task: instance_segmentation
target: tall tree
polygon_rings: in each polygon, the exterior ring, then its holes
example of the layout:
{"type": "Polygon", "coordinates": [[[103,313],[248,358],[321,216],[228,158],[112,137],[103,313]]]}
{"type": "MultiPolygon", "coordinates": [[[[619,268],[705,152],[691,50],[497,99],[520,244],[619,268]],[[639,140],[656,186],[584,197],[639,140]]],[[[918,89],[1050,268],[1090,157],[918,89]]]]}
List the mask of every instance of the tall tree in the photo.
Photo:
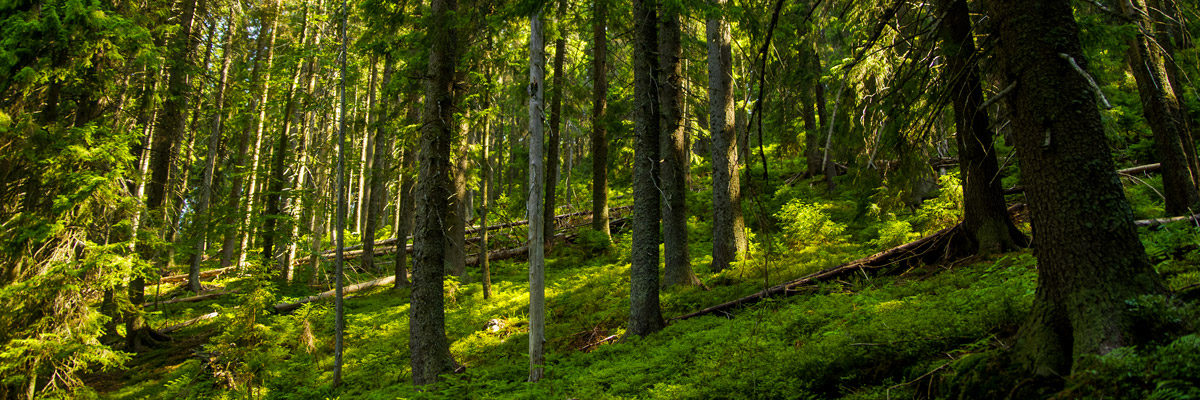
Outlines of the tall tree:
{"type": "MultiPolygon", "coordinates": [[[[744,223],[740,202],[740,182],[738,172],[738,157],[733,100],[731,33],[729,25],[721,14],[709,16],[707,23],[708,69],[709,83],[708,94],[713,173],[713,260],[711,266],[712,271],[723,271],[746,250],[748,245],[744,230],[744,223]]],[[[727,0],[711,0],[722,12],[727,0]]]]}
{"type": "MultiPolygon", "coordinates": [[[[186,125],[185,117],[191,90],[188,79],[188,71],[192,68],[191,61],[192,53],[198,42],[199,32],[195,23],[197,15],[205,15],[206,0],[186,0],[181,3],[180,26],[170,50],[174,61],[170,63],[167,93],[163,108],[163,117],[159,119],[151,145],[150,164],[151,178],[146,190],[146,212],[149,217],[147,228],[154,230],[156,235],[162,232],[166,212],[169,208],[167,201],[170,190],[169,185],[173,168],[186,125]]],[[[126,335],[128,348],[134,351],[140,351],[143,339],[149,334],[141,314],[135,313],[126,323],[126,335]]],[[[138,274],[130,284],[130,301],[137,306],[144,301],[145,277],[138,274]]],[[[141,241],[139,252],[143,258],[159,263],[166,260],[159,260],[159,251],[156,244],[141,241]]],[[[44,112],[42,116],[55,115],[54,111],[44,112]]]]}
{"type": "Polygon", "coordinates": [[[568,4],[567,0],[557,0],[558,4],[555,20],[557,35],[555,42],[554,75],[551,89],[550,110],[550,118],[546,165],[546,170],[544,218],[543,228],[545,232],[543,236],[547,242],[552,242],[555,235],[556,194],[559,177],[561,136],[563,127],[563,122],[561,113],[564,91],[564,63],[566,48],[566,33],[565,18],[568,4]]]}
{"type": "Polygon", "coordinates": [[[530,16],[529,63],[530,82],[528,88],[529,101],[528,105],[529,117],[529,187],[526,205],[528,228],[530,311],[529,348],[530,364],[529,381],[536,382],[543,377],[545,330],[544,255],[544,244],[543,215],[545,211],[541,197],[544,172],[542,148],[543,147],[545,58],[542,6],[538,4],[530,16]]]}
{"type": "MultiPolygon", "coordinates": [[[[387,108],[392,106],[391,102],[384,100],[382,105],[376,104],[375,119],[373,125],[368,128],[373,133],[371,143],[373,147],[370,168],[367,172],[369,185],[367,192],[363,238],[363,252],[360,265],[366,270],[373,271],[379,269],[375,266],[374,253],[375,232],[381,219],[382,208],[387,196],[385,185],[387,178],[389,155],[387,144],[391,142],[384,137],[386,132],[385,127],[389,122],[389,114],[387,108]]],[[[394,64],[391,55],[385,57],[384,68],[380,92],[385,92],[391,81],[394,64]]],[[[379,97],[387,99],[387,95],[379,97]]]]}
{"type": "Polygon", "coordinates": [[[200,198],[197,204],[195,213],[199,218],[203,218],[203,223],[199,224],[201,232],[197,237],[193,246],[193,253],[190,258],[188,282],[189,290],[199,293],[201,289],[199,274],[204,251],[207,233],[212,220],[209,208],[212,196],[212,188],[224,118],[225,97],[233,54],[234,34],[238,32],[239,18],[233,13],[234,7],[230,7],[230,15],[226,22],[225,43],[222,52],[219,76],[213,102],[213,109],[210,120],[208,147],[200,192],[200,198]]]}
{"type": "Polygon", "coordinates": [[[349,13],[346,0],[342,0],[340,12],[341,16],[340,27],[339,72],[338,95],[339,99],[338,112],[337,170],[336,189],[337,199],[335,243],[335,339],[332,387],[336,389],[340,387],[343,362],[345,319],[344,315],[343,282],[344,252],[344,237],[347,208],[345,169],[346,103],[347,45],[348,41],[347,32],[347,26],[349,22],[349,13]]]}
{"type": "Polygon", "coordinates": [[[662,224],[665,260],[663,287],[701,284],[691,268],[688,246],[686,196],[688,190],[686,179],[688,167],[683,108],[684,104],[681,34],[680,4],[665,1],[661,7],[659,39],[659,51],[661,74],[657,80],[661,107],[661,168],[659,172],[662,185],[662,224]]]}
{"type": "Polygon", "coordinates": [[[657,332],[666,326],[660,312],[659,290],[659,253],[661,209],[660,204],[658,166],[660,155],[660,134],[658,88],[654,82],[659,69],[658,61],[657,16],[655,2],[648,0],[633,0],[634,34],[633,64],[634,76],[635,140],[633,171],[633,189],[634,201],[631,255],[631,295],[630,316],[627,332],[632,335],[643,336],[657,332]]]}
{"type": "Polygon", "coordinates": [[[966,0],[940,0],[937,4],[943,17],[941,49],[946,61],[944,76],[948,86],[955,117],[956,140],[963,177],[963,221],[961,225],[975,250],[981,253],[1012,251],[1025,246],[1027,240],[1010,219],[1000,182],[999,169],[987,110],[982,108],[983,92],[976,63],[979,58],[976,54],[969,11],[966,0]]]}
{"type": "Polygon", "coordinates": [[[1032,312],[1019,332],[1015,351],[1019,360],[1039,375],[1065,375],[1071,372],[1075,361],[1086,355],[1107,353],[1115,348],[1138,343],[1133,318],[1125,301],[1140,295],[1163,292],[1163,286],[1148,261],[1132,221],[1132,213],[1115,172],[1093,92],[1100,89],[1089,83],[1070,1],[991,0],[987,3],[994,25],[1002,71],[1017,87],[1007,98],[1013,113],[1016,150],[1020,156],[1022,182],[1029,202],[1039,276],[1032,312]]]}
{"type": "Polygon", "coordinates": [[[446,224],[450,205],[448,200],[452,195],[450,176],[451,163],[450,158],[453,139],[454,81],[457,58],[457,35],[453,20],[457,5],[457,0],[432,0],[427,29],[430,45],[430,53],[425,87],[426,97],[422,120],[420,159],[416,195],[416,214],[413,260],[413,279],[410,304],[410,358],[414,384],[423,385],[437,382],[440,375],[453,371],[455,367],[445,332],[444,297],[444,270],[448,231],[446,224]]]}
{"type": "MultiPolygon", "coordinates": [[[[414,145],[410,140],[406,140],[402,145],[399,192],[399,196],[397,204],[399,211],[396,223],[395,238],[399,240],[398,245],[405,245],[413,230],[415,213],[414,175],[411,170],[416,167],[414,145]]],[[[407,270],[407,251],[397,251],[395,258],[395,288],[406,287],[410,285],[407,270]]],[[[406,119],[409,124],[419,123],[421,117],[419,112],[420,106],[418,97],[414,92],[407,103],[409,107],[406,119]]]]}
{"type": "Polygon", "coordinates": [[[593,96],[591,145],[592,155],[592,228],[610,238],[608,202],[608,149],[606,123],[608,81],[607,76],[607,42],[606,35],[607,23],[606,18],[607,0],[593,0],[593,58],[592,62],[593,96]]]}
{"type": "Polygon", "coordinates": [[[1118,0],[1125,17],[1137,24],[1138,32],[1129,40],[1126,57],[1130,69],[1136,81],[1144,114],[1154,136],[1157,155],[1161,164],[1166,213],[1173,215],[1192,214],[1199,210],[1200,194],[1196,185],[1197,177],[1200,173],[1189,159],[1185,146],[1196,146],[1192,142],[1185,143],[1180,139],[1191,135],[1187,131],[1186,114],[1173,86],[1179,83],[1171,80],[1167,72],[1163,50],[1152,36],[1155,28],[1144,0],[1118,0]]]}

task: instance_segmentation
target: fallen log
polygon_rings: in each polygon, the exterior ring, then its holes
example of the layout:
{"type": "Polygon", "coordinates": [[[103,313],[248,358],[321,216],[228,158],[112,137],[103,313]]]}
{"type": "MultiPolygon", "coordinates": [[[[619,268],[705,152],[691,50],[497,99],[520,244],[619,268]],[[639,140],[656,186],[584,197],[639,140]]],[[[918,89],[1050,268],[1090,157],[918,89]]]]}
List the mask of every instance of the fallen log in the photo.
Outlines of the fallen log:
{"type": "Polygon", "coordinates": [[[1168,218],[1155,219],[1139,220],[1134,222],[1135,226],[1144,227],[1148,227],[1166,224],[1169,223],[1188,220],[1195,224],[1200,225],[1200,214],[1195,214],[1191,215],[1168,218]]]}
{"type": "Polygon", "coordinates": [[[915,259],[925,258],[931,251],[943,248],[938,244],[949,244],[958,231],[959,225],[955,225],[909,243],[885,250],[870,256],[833,267],[786,282],[745,297],[716,305],[691,313],[671,318],[671,320],[682,320],[717,313],[726,313],[731,309],[756,303],[769,297],[786,296],[802,292],[796,288],[824,281],[867,269],[877,269],[915,259]]]}
{"type": "MultiPolygon", "coordinates": [[[[200,279],[213,278],[227,272],[233,271],[237,268],[232,266],[231,267],[221,268],[212,270],[202,271],[200,274],[200,279]]],[[[182,282],[188,281],[188,274],[182,274],[180,275],[173,275],[160,278],[156,284],[182,282]]]]}
{"type": "MultiPolygon", "coordinates": [[[[282,313],[292,311],[300,307],[304,304],[332,297],[336,295],[336,289],[323,292],[300,300],[294,303],[280,303],[275,305],[276,312],[282,313]]],[[[344,287],[342,291],[343,295],[380,286],[391,285],[395,282],[395,275],[385,277],[344,287]]]]}
{"type": "Polygon", "coordinates": [[[209,319],[214,318],[220,314],[214,311],[186,321],[173,325],[162,328],[156,331],[159,334],[164,335],[174,331],[193,324],[200,321],[209,319]]]}
{"type": "MultiPolygon", "coordinates": [[[[511,222],[499,224],[490,225],[486,228],[489,231],[527,225],[529,220],[520,220],[511,222]]],[[[573,213],[559,215],[555,216],[556,221],[586,215],[590,215],[592,211],[582,211],[573,213]]],[[[374,242],[376,247],[393,245],[398,242],[398,238],[390,238],[374,242]]],[[[629,206],[613,207],[609,209],[611,214],[618,214],[622,211],[632,209],[631,205],[629,206]]],[[[482,229],[476,225],[465,230],[465,234],[476,234],[482,229]]],[[[343,251],[348,252],[362,248],[362,244],[344,247],[343,251]]],[[[327,255],[335,253],[335,249],[321,251],[321,255],[327,255]]],[[[467,238],[468,241],[472,240],[479,241],[477,236],[472,238],[467,238]]],[[[297,262],[303,262],[309,258],[298,259],[297,262]]],[[[408,245],[408,251],[411,252],[411,245],[408,245]]]]}
{"type": "MultiPolygon", "coordinates": [[[[1156,171],[1161,168],[1161,163],[1154,163],[1152,164],[1142,165],[1123,169],[1116,171],[1119,176],[1124,177],[1133,177],[1134,175],[1156,171]]],[[[1024,192],[1025,188],[1022,186],[1014,186],[1014,187],[1003,190],[1003,194],[1006,195],[1019,194],[1024,192]]]]}
{"type": "Polygon", "coordinates": [[[213,299],[228,294],[235,293],[238,291],[216,291],[208,293],[190,297],[170,299],[170,300],[143,303],[142,306],[144,307],[153,305],[154,306],[188,302],[195,302],[213,299]]]}

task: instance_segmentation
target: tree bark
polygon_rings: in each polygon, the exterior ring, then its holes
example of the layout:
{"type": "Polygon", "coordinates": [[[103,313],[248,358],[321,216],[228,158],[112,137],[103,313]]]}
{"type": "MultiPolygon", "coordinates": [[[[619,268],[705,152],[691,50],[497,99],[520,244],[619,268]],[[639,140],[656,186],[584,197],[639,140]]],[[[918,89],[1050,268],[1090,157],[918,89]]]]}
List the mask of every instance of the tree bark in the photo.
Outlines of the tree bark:
{"type": "Polygon", "coordinates": [[[665,260],[662,287],[701,284],[691,268],[688,246],[686,197],[688,190],[686,182],[687,156],[684,133],[682,57],[681,34],[681,24],[678,5],[663,4],[661,8],[659,40],[659,50],[661,74],[658,78],[661,116],[661,168],[659,172],[662,184],[662,224],[665,260]]]}
{"type": "Polygon", "coordinates": [[[1093,93],[1085,75],[1070,63],[1084,61],[1070,1],[995,0],[988,2],[998,42],[997,54],[1004,74],[1019,86],[1006,98],[1011,105],[1017,152],[1021,155],[1021,176],[1029,203],[1039,277],[1031,315],[1019,332],[1015,350],[1017,360],[1040,376],[1065,375],[1071,373],[1075,361],[1088,354],[1104,354],[1118,347],[1139,343],[1133,318],[1125,301],[1143,294],[1162,293],[1164,288],[1149,263],[1134,228],[1131,210],[1116,176],[1093,93]]]}
{"type": "MultiPolygon", "coordinates": [[[[401,175],[398,204],[400,210],[395,238],[401,241],[406,241],[412,234],[414,224],[415,210],[414,176],[411,172],[416,165],[414,146],[406,140],[403,145],[401,175]]],[[[407,276],[407,254],[403,252],[398,252],[395,257],[395,288],[408,287],[410,283],[407,276]]],[[[407,121],[411,123],[420,123],[420,106],[417,96],[413,95],[408,102],[409,106],[407,121]]]]}
{"type": "Polygon", "coordinates": [[[659,292],[659,251],[661,215],[658,170],[660,155],[659,97],[657,86],[654,82],[659,71],[658,59],[656,55],[658,48],[656,7],[654,2],[647,0],[633,0],[634,34],[633,64],[634,74],[635,141],[633,171],[634,214],[631,253],[631,295],[630,316],[627,332],[632,335],[645,336],[660,331],[665,325],[660,311],[659,292]]]}
{"type": "MultiPolygon", "coordinates": [[[[738,172],[738,157],[733,100],[731,37],[730,25],[721,17],[709,19],[707,23],[710,131],[712,143],[713,187],[713,259],[710,269],[715,272],[726,269],[746,251],[748,245],[744,230],[744,223],[740,202],[740,182],[738,172]]],[[[713,0],[714,4],[723,8],[727,0],[713,0]]]]}
{"type": "Polygon", "coordinates": [[[544,109],[545,50],[542,14],[542,7],[539,3],[531,15],[530,22],[531,31],[529,43],[530,59],[529,63],[530,81],[528,88],[529,102],[529,187],[526,208],[529,222],[528,235],[530,309],[529,310],[529,382],[536,382],[543,377],[545,330],[544,253],[545,235],[543,214],[545,210],[541,195],[545,172],[542,150],[543,145],[544,109]]]}
{"type": "Polygon", "coordinates": [[[607,20],[607,0],[594,0],[593,29],[593,98],[591,143],[592,157],[592,229],[601,232],[610,240],[608,205],[608,144],[606,124],[608,83],[607,74],[607,41],[606,36],[607,20]]]}
{"type": "MultiPolygon", "coordinates": [[[[190,68],[192,52],[196,45],[194,26],[195,16],[204,14],[206,5],[205,0],[190,0],[182,2],[179,33],[172,45],[171,52],[175,61],[170,65],[166,100],[163,109],[163,118],[159,119],[151,144],[150,165],[151,178],[146,193],[146,212],[149,220],[142,225],[147,229],[153,230],[155,235],[161,235],[168,205],[166,201],[170,191],[171,174],[185,129],[185,118],[191,89],[187,79],[187,72],[190,68]]],[[[145,326],[141,313],[134,313],[126,322],[127,351],[142,351],[145,326]]],[[[145,276],[137,275],[130,284],[130,301],[136,305],[143,304],[145,295],[145,276]]],[[[138,252],[143,259],[152,261],[159,265],[166,260],[159,260],[160,252],[157,245],[143,241],[138,243],[138,252]]]]}
{"type": "Polygon", "coordinates": [[[555,229],[555,222],[553,218],[556,211],[556,200],[557,184],[559,179],[561,135],[563,126],[561,113],[564,88],[563,69],[566,47],[565,37],[567,30],[564,24],[567,7],[567,0],[558,0],[558,7],[555,18],[559,27],[558,36],[555,42],[554,74],[551,88],[550,111],[550,119],[546,160],[546,170],[544,206],[544,231],[543,238],[548,241],[553,240],[555,229]]]}
{"type": "Polygon", "coordinates": [[[949,84],[956,124],[956,140],[963,177],[963,227],[972,247],[968,251],[982,253],[1004,252],[1023,248],[1028,241],[1011,221],[1001,186],[1000,173],[987,111],[979,107],[983,101],[983,92],[976,64],[977,59],[969,11],[966,0],[938,0],[939,13],[944,15],[941,34],[942,39],[941,48],[946,61],[944,80],[949,84]]]}
{"type": "MultiPolygon", "coordinates": [[[[371,146],[367,153],[370,157],[363,170],[363,192],[364,199],[359,203],[363,205],[362,216],[362,243],[364,247],[364,254],[360,262],[360,266],[367,271],[377,272],[371,247],[374,245],[375,233],[377,226],[377,212],[372,210],[376,197],[383,198],[384,194],[375,192],[376,185],[380,187],[383,179],[382,168],[382,148],[383,122],[379,119],[380,111],[380,106],[376,101],[377,95],[376,74],[377,56],[372,55],[371,82],[368,98],[373,120],[369,122],[367,127],[368,137],[363,146],[371,146]]],[[[389,57],[389,64],[385,66],[383,85],[387,85],[391,66],[389,57]]]]}
{"type": "Polygon", "coordinates": [[[202,183],[200,190],[200,198],[196,206],[195,215],[204,221],[197,225],[202,230],[193,246],[193,251],[189,264],[189,290],[197,293],[201,290],[200,277],[200,265],[204,255],[205,239],[207,232],[211,230],[212,217],[209,211],[212,195],[212,187],[216,166],[224,116],[225,98],[229,72],[232,61],[232,53],[234,41],[234,33],[238,31],[238,17],[232,13],[226,22],[227,27],[224,47],[222,53],[221,68],[213,103],[214,109],[211,116],[210,133],[202,183]]]}
{"type": "Polygon", "coordinates": [[[1193,213],[1200,199],[1196,184],[1198,172],[1189,160],[1185,145],[1194,147],[1194,143],[1185,143],[1180,139],[1189,136],[1186,122],[1180,118],[1186,115],[1173,87],[1174,83],[1168,76],[1162,51],[1147,34],[1154,32],[1154,24],[1150,19],[1144,0],[1119,0],[1120,6],[1125,16],[1135,22],[1139,29],[1138,33],[1129,41],[1126,56],[1131,71],[1137,83],[1144,114],[1154,136],[1157,155],[1162,165],[1163,191],[1166,212],[1171,215],[1184,215],[1193,213]]]}
{"type": "Polygon", "coordinates": [[[455,368],[445,331],[444,298],[444,270],[448,232],[446,224],[449,213],[449,199],[452,195],[450,180],[453,112],[455,103],[453,81],[455,74],[457,36],[452,19],[457,5],[457,0],[432,0],[428,29],[431,46],[426,83],[426,97],[422,122],[421,155],[417,188],[413,265],[413,281],[410,305],[410,358],[414,384],[423,385],[438,382],[439,375],[452,372],[455,368]]]}

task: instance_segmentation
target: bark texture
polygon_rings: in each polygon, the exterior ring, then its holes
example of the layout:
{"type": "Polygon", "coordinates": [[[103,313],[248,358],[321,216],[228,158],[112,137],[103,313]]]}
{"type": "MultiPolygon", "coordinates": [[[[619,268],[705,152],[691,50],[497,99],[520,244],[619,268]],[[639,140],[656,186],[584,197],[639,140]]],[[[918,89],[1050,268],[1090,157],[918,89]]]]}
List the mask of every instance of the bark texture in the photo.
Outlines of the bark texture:
{"type": "Polygon", "coordinates": [[[452,195],[450,178],[451,168],[450,156],[453,137],[453,108],[456,103],[453,97],[453,79],[455,75],[457,37],[451,18],[457,7],[456,0],[432,0],[428,29],[431,46],[426,84],[426,98],[422,121],[421,155],[417,187],[413,266],[413,285],[410,305],[410,357],[414,384],[423,385],[437,382],[441,374],[452,372],[456,368],[445,332],[444,297],[444,270],[448,231],[449,199],[452,195]]]}
{"type": "Polygon", "coordinates": [[[544,119],[544,94],[545,60],[543,23],[541,6],[533,11],[530,20],[530,82],[528,87],[529,103],[529,168],[528,172],[529,186],[526,207],[529,224],[528,231],[529,279],[530,298],[529,303],[529,382],[537,382],[543,377],[544,353],[545,302],[544,283],[544,227],[542,193],[541,185],[544,181],[544,171],[542,155],[544,119]]]}
{"type": "Polygon", "coordinates": [[[1194,143],[1185,143],[1180,139],[1191,135],[1187,132],[1186,115],[1176,91],[1166,69],[1163,51],[1147,33],[1152,33],[1154,28],[1144,0],[1119,0],[1122,12],[1139,27],[1139,32],[1129,41],[1126,56],[1130,69],[1136,81],[1144,115],[1154,135],[1157,155],[1162,164],[1163,194],[1165,198],[1165,211],[1171,215],[1186,215],[1194,212],[1200,197],[1196,184],[1197,170],[1189,158],[1185,147],[1194,143]]]}
{"type": "Polygon", "coordinates": [[[1133,224],[1131,211],[1114,170],[1093,93],[1086,77],[1069,63],[1072,59],[1085,68],[1070,1],[995,0],[988,2],[998,41],[997,53],[1005,79],[1018,85],[1007,98],[1013,112],[1014,133],[1035,234],[1033,245],[1039,266],[1039,279],[1031,315],[1017,335],[1016,358],[1039,376],[1070,374],[1074,361],[1087,354],[1104,354],[1117,347],[1138,343],[1135,323],[1124,301],[1143,294],[1158,293],[1163,289],[1144,252],[1133,224]]]}
{"type": "Polygon", "coordinates": [[[631,253],[631,294],[630,317],[627,332],[632,335],[644,336],[660,331],[665,325],[660,311],[659,290],[659,226],[661,215],[658,170],[660,155],[660,138],[658,88],[654,81],[659,69],[657,56],[657,23],[655,2],[647,0],[633,0],[634,34],[633,67],[634,73],[635,141],[633,175],[634,214],[631,253]]]}
{"type": "Polygon", "coordinates": [[[963,172],[963,191],[964,205],[962,226],[972,247],[969,251],[981,253],[1005,252],[1024,247],[1028,242],[1010,219],[1001,185],[997,158],[993,145],[993,134],[989,128],[990,123],[986,109],[979,109],[983,102],[983,92],[976,62],[976,54],[969,11],[966,0],[940,0],[937,4],[944,17],[941,34],[942,38],[941,48],[946,60],[945,81],[949,84],[955,118],[956,140],[961,168],[963,172]]]}
{"type": "Polygon", "coordinates": [[[661,110],[661,161],[660,175],[662,187],[662,224],[665,260],[664,273],[662,285],[666,287],[701,284],[691,268],[688,246],[686,196],[688,190],[686,182],[687,156],[684,127],[681,28],[678,6],[663,4],[660,19],[659,50],[661,73],[658,79],[661,110]]]}
{"type": "MultiPolygon", "coordinates": [[[[740,202],[740,181],[738,173],[738,147],[736,137],[733,97],[731,36],[730,25],[722,17],[709,19],[707,23],[710,132],[712,139],[713,191],[713,260],[710,269],[715,272],[728,268],[747,248],[747,244],[740,202]]],[[[727,0],[713,0],[716,5],[723,7],[727,0]]]]}
{"type": "Polygon", "coordinates": [[[591,140],[592,160],[592,208],[593,212],[592,229],[601,232],[611,240],[611,234],[609,230],[608,197],[608,149],[606,123],[608,82],[607,75],[607,49],[606,28],[607,0],[594,0],[593,31],[593,99],[591,140]]]}

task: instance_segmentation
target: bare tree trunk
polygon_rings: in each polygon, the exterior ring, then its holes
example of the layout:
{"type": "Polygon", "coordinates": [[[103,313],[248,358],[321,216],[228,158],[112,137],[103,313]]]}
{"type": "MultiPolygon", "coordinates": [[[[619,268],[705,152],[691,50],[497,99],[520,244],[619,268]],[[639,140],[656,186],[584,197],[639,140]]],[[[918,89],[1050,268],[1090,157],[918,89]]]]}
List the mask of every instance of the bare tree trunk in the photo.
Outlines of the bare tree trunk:
{"type": "Polygon", "coordinates": [[[656,56],[658,46],[655,3],[647,0],[633,0],[634,22],[634,51],[633,55],[635,111],[635,139],[633,180],[634,212],[631,263],[631,295],[630,316],[627,332],[632,335],[647,336],[660,330],[666,325],[661,315],[659,297],[659,253],[661,209],[658,176],[658,165],[660,158],[660,138],[658,89],[654,81],[659,69],[658,60],[656,56]]]}
{"type": "MultiPolygon", "coordinates": [[[[740,180],[738,174],[738,156],[733,99],[731,36],[729,24],[722,17],[707,21],[710,132],[712,139],[713,190],[713,260],[710,269],[715,272],[726,269],[746,251],[747,245],[740,202],[740,180]]],[[[716,6],[723,8],[727,0],[713,0],[716,6]]]]}
{"type": "Polygon", "coordinates": [[[691,268],[688,246],[686,196],[687,192],[686,177],[686,162],[687,153],[684,134],[682,56],[680,15],[677,7],[664,6],[660,17],[659,52],[662,71],[658,80],[661,110],[661,149],[662,159],[660,173],[662,192],[663,235],[665,264],[662,286],[667,287],[701,284],[691,268]]]}
{"type": "Polygon", "coordinates": [[[381,136],[381,131],[377,129],[378,107],[376,100],[378,75],[377,70],[377,55],[370,55],[370,72],[368,94],[368,112],[363,143],[363,161],[360,168],[359,205],[357,212],[363,246],[366,251],[360,259],[360,266],[368,271],[375,271],[373,251],[375,233],[371,230],[375,225],[368,222],[371,216],[369,208],[372,203],[375,163],[376,159],[375,148],[381,136]]]}
{"type": "Polygon", "coordinates": [[[544,233],[544,204],[541,199],[544,170],[543,163],[544,96],[545,52],[542,12],[542,6],[538,5],[531,15],[530,22],[531,30],[529,44],[530,48],[529,121],[530,138],[529,143],[529,188],[526,206],[529,221],[528,236],[530,308],[529,313],[529,351],[530,363],[529,382],[538,382],[543,376],[545,332],[544,233]]]}
{"type": "Polygon", "coordinates": [[[463,281],[468,281],[469,277],[466,272],[466,265],[465,232],[467,221],[467,190],[466,186],[468,163],[467,149],[469,144],[469,126],[467,122],[469,116],[459,121],[458,131],[452,151],[453,157],[457,160],[452,163],[452,185],[453,191],[450,203],[448,220],[449,228],[448,247],[446,251],[445,265],[446,273],[457,276],[463,281]]]}
{"type": "Polygon", "coordinates": [[[341,383],[344,342],[344,328],[345,322],[343,301],[344,234],[347,210],[345,167],[346,105],[347,35],[347,28],[349,16],[346,0],[342,0],[341,13],[340,35],[341,43],[339,55],[338,116],[337,171],[336,187],[337,201],[335,244],[335,339],[332,387],[337,390],[341,383]]]}
{"type": "MultiPolygon", "coordinates": [[[[399,214],[395,237],[404,242],[411,236],[414,224],[415,208],[414,191],[414,181],[412,171],[416,164],[414,146],[406,140],[403,146],[401,174],[401,179],[398,202],[399,214]]],[[[395,258],[395,288],[408,287],[410,283],[407,276],[406,265],[407,252],[397,251],[395,258]]],[[[407,119],[409,123],[419,123],[420,119],[419,111],[420,105],[415,94],[408,100],[409,108],[407,119]]]]}

